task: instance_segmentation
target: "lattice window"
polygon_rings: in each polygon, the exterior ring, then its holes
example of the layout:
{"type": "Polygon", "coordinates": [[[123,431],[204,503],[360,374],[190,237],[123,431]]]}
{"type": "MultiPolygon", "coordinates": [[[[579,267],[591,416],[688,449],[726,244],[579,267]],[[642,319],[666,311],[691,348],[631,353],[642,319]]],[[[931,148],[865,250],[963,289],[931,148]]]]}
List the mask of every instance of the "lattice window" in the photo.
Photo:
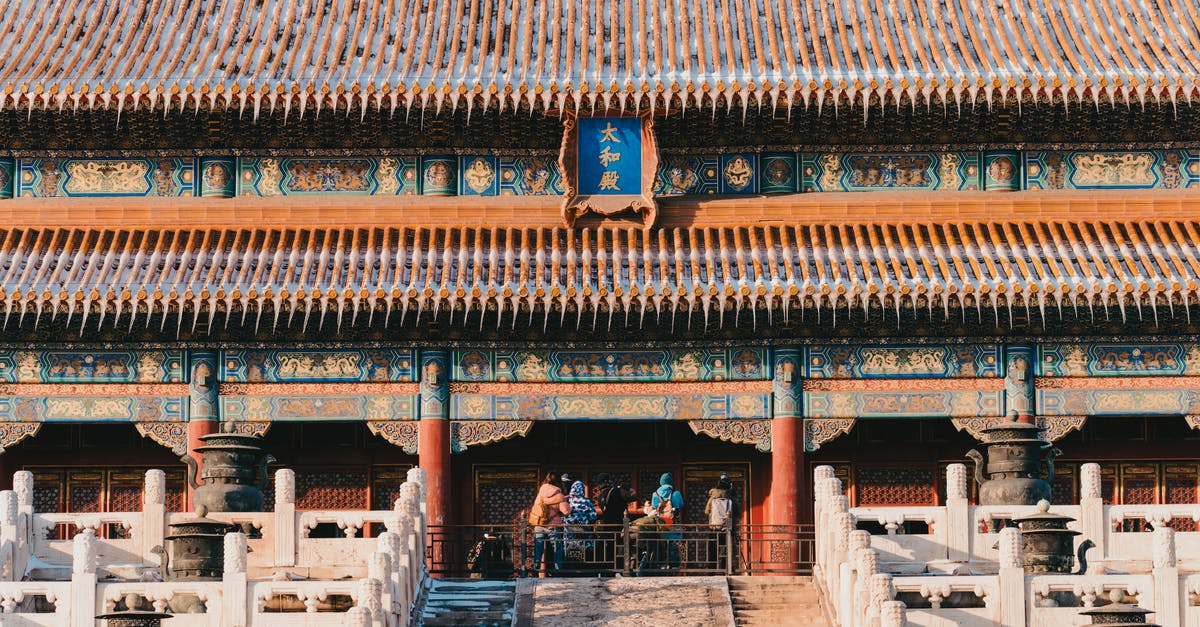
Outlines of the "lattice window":
{"type": "Polygon", "coordinates": [[[1077,466],[1073,464],[1058,464],[1055,469],[1055,477],[1050,481],[1051,489],[1051,502],[1058,505],[1078,504],[1077,473],[1077,466]]]}
{"type": "Polygon", "coordinates": [[[934,505],[936,492],[933,479],[934,473],[932,468],[910,467],[905,468],[859,467],[856,471],[856,504],[860,506],[875,505],[934,505]]]}
{"type": "Polygon", "coordinates": [[[367,489],[367,472],[360,470],[352,471],[296,472],[296,510],[320,509],[325,510],[341,510],[364,509],[368,508],[367,489]]]}
{"type": "Polygon", "coordinates": [[[409,466],[400,467],[378,467],[373,470],[372,483],[372,510],[390,510],[394,508],[395,502],[400,497],[400,487],[406,479],[409,466]]]}
{"type": "Polygon", "coordinates": [[[539,484],[539,475],[536,467],[489,467],[476,469],[475,476],[476,502],[476,523],[482,525],[510,526],[519,518],[521,513],[529,508],[536,497],[539,484]]]}

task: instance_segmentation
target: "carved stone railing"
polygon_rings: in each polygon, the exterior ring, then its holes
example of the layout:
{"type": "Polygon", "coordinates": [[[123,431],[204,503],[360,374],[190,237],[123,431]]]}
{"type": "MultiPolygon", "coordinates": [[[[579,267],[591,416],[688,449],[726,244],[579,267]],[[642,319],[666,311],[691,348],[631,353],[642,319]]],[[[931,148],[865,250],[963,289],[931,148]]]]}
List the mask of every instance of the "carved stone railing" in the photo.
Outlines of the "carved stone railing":
{"type": "Polygon", "coordinates": [[[1034,512],[1034,506],[971,506],[967,500],[965,468],[956,464],[949,466],[946,504],[938,507],[849,507],[842,485],[829,467],[818,467],[815,476],[816,561],[813,574],[824,603],[840,627],[947,624],[964,625],[1074,625],[1089,622],[1078,611],[1108,602],[1110,593],[1119,589],[1130,601],[1155,612],[1153,621],[1165,625],[1200,625],[1200,573],[1200,532],[1194,531],[1200,518],[1200,505],[1105,506],[1100,497],[1098,466],[1084,464],[1081,504],[1051,507],[1051,511],[1076,518],[1068,527],[1080,532],[1075,545],[1089,539],[1097,546],[1087,553],[1087,571],[1079,574],[1027,575],[1022,567],[1020,534],[1010,520],[1034,512]]]}
{"type": "Polygon", "coordinates": [[[158,551],[172,522],[194,515],[165,513],[162,471],[148,471],[142,512],[82,514],[33,513],[29,473],[16,473],[16,491],[0,491],[0,625],[10,614],[17,624],[62,627],[93,627],[94,615],[124,609],[128,595],[136,595],[142,608],[172,612],[175,627],[195,627],[284,625],[401,627],[408,625],[428,578],[425,560],[424,470],[411,470],[392,511],[295,512],[293,473],[288,469],[277,471],[275,512],[211,513],[210,517],[239,524],[244,531],[225,535],[224,575],[221,581],[160,581],[158,551]],[[322,523],[337,524],[341,537],[310,538],[308,533],[322,523]],[[71,539],[58,539],[65,533],[75,534],[71,539]]]}

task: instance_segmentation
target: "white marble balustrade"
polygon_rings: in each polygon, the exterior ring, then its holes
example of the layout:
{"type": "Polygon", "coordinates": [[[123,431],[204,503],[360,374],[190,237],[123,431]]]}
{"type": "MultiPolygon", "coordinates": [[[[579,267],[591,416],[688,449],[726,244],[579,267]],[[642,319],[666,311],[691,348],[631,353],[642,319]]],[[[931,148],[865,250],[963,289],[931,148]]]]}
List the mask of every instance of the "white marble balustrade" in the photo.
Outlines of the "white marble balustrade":
{"type": "Polygon", "coordinates": [[[427,530],[424,511],[424,473],[420,468],[411,470],[392,511],[295,511],[293,471],[277,470],[275,512],[211,513],[210,517],[238,524],[254,538],[239,531],[225,535],[224,575],[221,581],[160,581],[159,560],[170,523],[195,516],[191,513],[165,513],[163,472],[148,471],[141,512],[81,514],[35,513],[32,506],[32,476],[20,471],[14,478],[15,491],[0,491],[0,624],[57,627],[93,627],[95,615],[125,608],[126,598],[135,598],[142,608],[172,612],[175,627],[257,627],[275,625],[405,627],[423,588],[428,585],[424,551],[427,530]],[[323,522],[336,524],[342,537],[309,538],[310,531],[323,522]],[[368,524],[384,530],[378,537],[358,537],[368,524]],[[56,529],[69,529],[76,534],[70,539],[58,539],[56,529]]]}
{"type": "Polygon", "coordinates": [[[1022,568],[1020,534],[1009,521],[1036,512],[1035,506],[971,506],[966,499],[966,468],[955,463],[947,469],[946,505],[935,507],[849,507],[842,484],[828,467],[818,467],[814,475],[814,514],[817,527],[815,577],[824,604],[829,607],[839,627],[986,625],[1057,627],[1089,624],[1079,610],[1109,602],[1111,593],[1118,590],[1140,606],[1157,612],[1150,619],[1161,624],[1200,627],[1200,532],[1192,530],[1200,520],[1200,504],[1107,506],[1101,502],[1098,465],[1083,465],[1080,505],[1052,505],[1050,511],[1077,519],[1067,527],[1078,532],[1075,547],[1089,540],[1096,546],[1086,553],[1087,572],[1046,575],[1027,574],[1022,568]]]}

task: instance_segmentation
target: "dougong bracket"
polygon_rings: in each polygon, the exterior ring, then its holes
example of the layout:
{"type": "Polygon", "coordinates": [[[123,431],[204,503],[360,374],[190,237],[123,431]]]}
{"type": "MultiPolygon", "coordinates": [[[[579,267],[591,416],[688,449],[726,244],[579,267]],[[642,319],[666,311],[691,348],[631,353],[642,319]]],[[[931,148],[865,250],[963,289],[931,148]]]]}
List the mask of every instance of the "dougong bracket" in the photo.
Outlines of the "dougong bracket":
{"type": "Polygon", "coordinates": [[[804,422],[804,452],[813,452],[817,450],[823,445],[851,431],[857,421],[852,418],[806,418],[804,422]]]}
{"type": "Polygon", "coordinates": [[[518,436],[523,437],[529,432],[533,424],[533,420],[521,420],[517,421],[503,420],[475,420],[471,421],[451,421],[451,453],[460,453],[464,451],[470,446],[478,446],[498,442],[518,436]]]}
{"type": "Polygon", "coordinates": [[[759,451],[770,452],[772,445],[771,437],[772,433],[770,420],[691,420],[687,422],[694,433],[707,435],[723,441],[741,444],[753,444],[759,451]]]}
{"type": "MultiPolygon", "coordinates": [[[[1042,436],[1047,442],[1056,442],[1071,432],[1081,428],[1086,421],[1087,416],[1038,416],[1035,423],[1044,428],[1042,436]]],[[[991,417],[975,417],[951,418],[952,422],[957,430],[966,431],[977,440],[983,441],[983,430],[992,425],[1008,421],[1005,417],[995,416],[991,417]]]]}
{"type": "Polygon", "coordinates": [[[383,438],[394,445],[401,447],[404,452],[411,455],[418,454],[418,422],[410,421],[367,421],[367,425],[370,432],[383,438]]]}

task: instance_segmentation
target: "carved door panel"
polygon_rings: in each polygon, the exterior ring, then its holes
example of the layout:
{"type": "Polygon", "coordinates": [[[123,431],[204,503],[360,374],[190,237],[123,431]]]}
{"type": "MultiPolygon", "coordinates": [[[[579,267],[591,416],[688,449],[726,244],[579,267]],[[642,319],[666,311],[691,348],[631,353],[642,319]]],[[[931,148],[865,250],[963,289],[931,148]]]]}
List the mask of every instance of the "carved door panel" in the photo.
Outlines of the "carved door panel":
{"type": "Polygon", "coordinates": [[[536,496],[540,480],[538,466],[518,465],[510,466],[478,466],[474,468],[475,506],[474,519],[478,525],[504,527],[511,527],[532,504],[536,496]]]}

